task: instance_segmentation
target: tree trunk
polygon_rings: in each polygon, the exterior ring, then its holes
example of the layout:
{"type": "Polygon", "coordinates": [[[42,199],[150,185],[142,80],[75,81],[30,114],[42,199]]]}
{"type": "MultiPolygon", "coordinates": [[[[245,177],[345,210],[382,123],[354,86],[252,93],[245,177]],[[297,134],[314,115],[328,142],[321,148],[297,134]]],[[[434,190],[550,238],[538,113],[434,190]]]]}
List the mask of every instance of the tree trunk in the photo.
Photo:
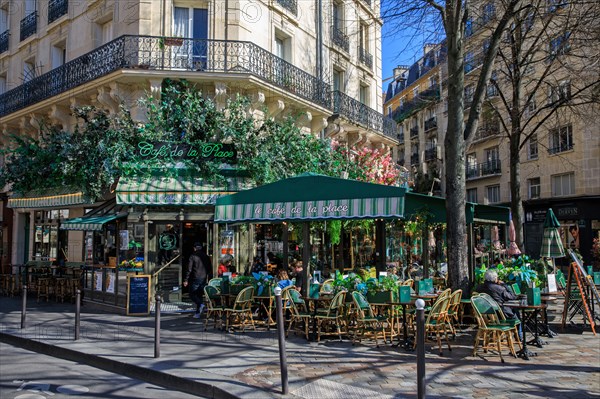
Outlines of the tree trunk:
{"type": "Polygon", "coordinates": [[[520,150],[519,146],[520,142],[520,132],[513,130],[510,137],[510,164],[511,208],[512,218],[516,233],[516,243],[521,251],[523,251],[523,231],[524,213],[521,195],[520,162],[520,150]]]}
{"type": "Polygon", "coordinates": [[[466,202],[465,157],[464,124],[464,86],[463,51],[461,33],[460,29],[454,29],[448,25],[454,22],[445,20],[446,25],[448,52],[448,123],[447,132],[444,140],[446,160],[445,165],[446,198],[449,284],[454,289],[463,289],[463,292],[468,292],[469,288],[467,249],[466,220],[465,208],[466,202]]]}

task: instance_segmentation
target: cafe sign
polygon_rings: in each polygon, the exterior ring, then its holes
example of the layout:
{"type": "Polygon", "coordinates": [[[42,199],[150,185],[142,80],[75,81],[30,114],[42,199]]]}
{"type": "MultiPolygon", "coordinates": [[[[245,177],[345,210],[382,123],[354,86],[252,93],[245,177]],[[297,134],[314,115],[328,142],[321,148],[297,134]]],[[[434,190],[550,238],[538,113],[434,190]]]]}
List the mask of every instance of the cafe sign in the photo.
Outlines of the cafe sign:
{"type": "Polygon", "coordinates": [[[205,143],[198,145],[192,145],[187,143],[175,142],[148,142],[144,141],[139,143],[137,147],[137,152],[140,157],[145,160],[159,161],[186,160],[195,160],[197,159],[209,161],[216,160],[225,163],[231,164],[237,162],[237,153],[233,144],[215,143],[205,143]]]}

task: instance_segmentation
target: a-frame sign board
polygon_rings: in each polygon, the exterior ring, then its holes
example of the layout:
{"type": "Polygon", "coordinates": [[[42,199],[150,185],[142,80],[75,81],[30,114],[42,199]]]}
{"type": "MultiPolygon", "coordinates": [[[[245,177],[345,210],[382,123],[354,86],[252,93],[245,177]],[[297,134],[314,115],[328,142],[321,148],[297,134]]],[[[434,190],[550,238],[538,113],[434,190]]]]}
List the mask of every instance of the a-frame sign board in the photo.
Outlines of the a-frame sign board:
{"type": "Polygon", "coordinates": [[[595,329],[594,300],[599,307],[600,305],[600,297],[592,279],[590,279],[577,255],[571,250],[568,251],[574,261],[569,268],[562,322],[562,327],[564,328],[568,318],[571,319],[575,314],[579,313],[588,320],[594,334],[596,334],[595,329]]]}

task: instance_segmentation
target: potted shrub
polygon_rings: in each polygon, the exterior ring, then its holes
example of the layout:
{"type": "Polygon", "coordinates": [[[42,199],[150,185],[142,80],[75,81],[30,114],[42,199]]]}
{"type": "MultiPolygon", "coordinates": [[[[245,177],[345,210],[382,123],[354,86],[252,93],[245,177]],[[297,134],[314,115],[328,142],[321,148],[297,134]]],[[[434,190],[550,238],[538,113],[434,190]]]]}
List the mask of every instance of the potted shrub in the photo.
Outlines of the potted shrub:
{"type": "Polygon", "coordinates": [[[230,287],[230,294],[235,295],[237,295],[240,291],[246,287],[251,286],[253,286],[255,281],[254,277],[250,276],[238,276],[233,279],[231,284],[230,287]]]}
{"type": "Polygon", "coordinates": [[[397,278],[393,278],[396,276],[382,276],[379,280],[375,279],[369,279],[367,282],[367,300],[372,303],[385,303],[390,302],[395,300],[397,296],[397,278]]]}

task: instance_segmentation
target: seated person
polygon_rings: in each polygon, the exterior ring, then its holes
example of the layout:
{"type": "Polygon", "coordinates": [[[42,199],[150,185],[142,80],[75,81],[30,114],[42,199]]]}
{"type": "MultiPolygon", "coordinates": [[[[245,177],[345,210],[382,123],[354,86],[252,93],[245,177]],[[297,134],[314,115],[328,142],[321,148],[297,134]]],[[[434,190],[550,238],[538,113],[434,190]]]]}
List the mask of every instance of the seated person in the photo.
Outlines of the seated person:
{"type": "Polygon", "coordinates": [[[252,273],[258,273],[262,271],[267,271],[266,266],[262,261],[260,257],[261,256],[255,256],[254,259],[251,270],[252,273]]]}
{"type": "Polygon", "coordinates": [[[484,284],[477,288],[477,292],[482,292],[489,295],[501,306],[502,310],[507,318],[512,319],[518,318],[512,308],[503,305],[506,301],[518,299],[515,295],[498,277],[497,271],[493,269],[489,269],[485,272],[484,279],[484,284]]]}
{"type": "Polygon", "coordinates": [[[290,280],[288,275],[286,271],[282,269],[280,269],[278,273],[276,278],[277,282],[277,286],[283,289],[287,287],[292,285],[292,281],[290,280]]]}
{"type": "Polygon", "coordinates": [[[218,277],[222,277],[224,272],[228,272],[230,271],[230,267],[232,262],[229,256],[222,256],[220,259],[220,263],[218,267],[218,277]]]}
{"type": "Polygon", "coordinates": [[[420,258],[416,255],[412,255],[412,263],[409,270],[409,274],[410,278],[414,279],[423,277],[423,267],[420,263],[420,258]]]}

